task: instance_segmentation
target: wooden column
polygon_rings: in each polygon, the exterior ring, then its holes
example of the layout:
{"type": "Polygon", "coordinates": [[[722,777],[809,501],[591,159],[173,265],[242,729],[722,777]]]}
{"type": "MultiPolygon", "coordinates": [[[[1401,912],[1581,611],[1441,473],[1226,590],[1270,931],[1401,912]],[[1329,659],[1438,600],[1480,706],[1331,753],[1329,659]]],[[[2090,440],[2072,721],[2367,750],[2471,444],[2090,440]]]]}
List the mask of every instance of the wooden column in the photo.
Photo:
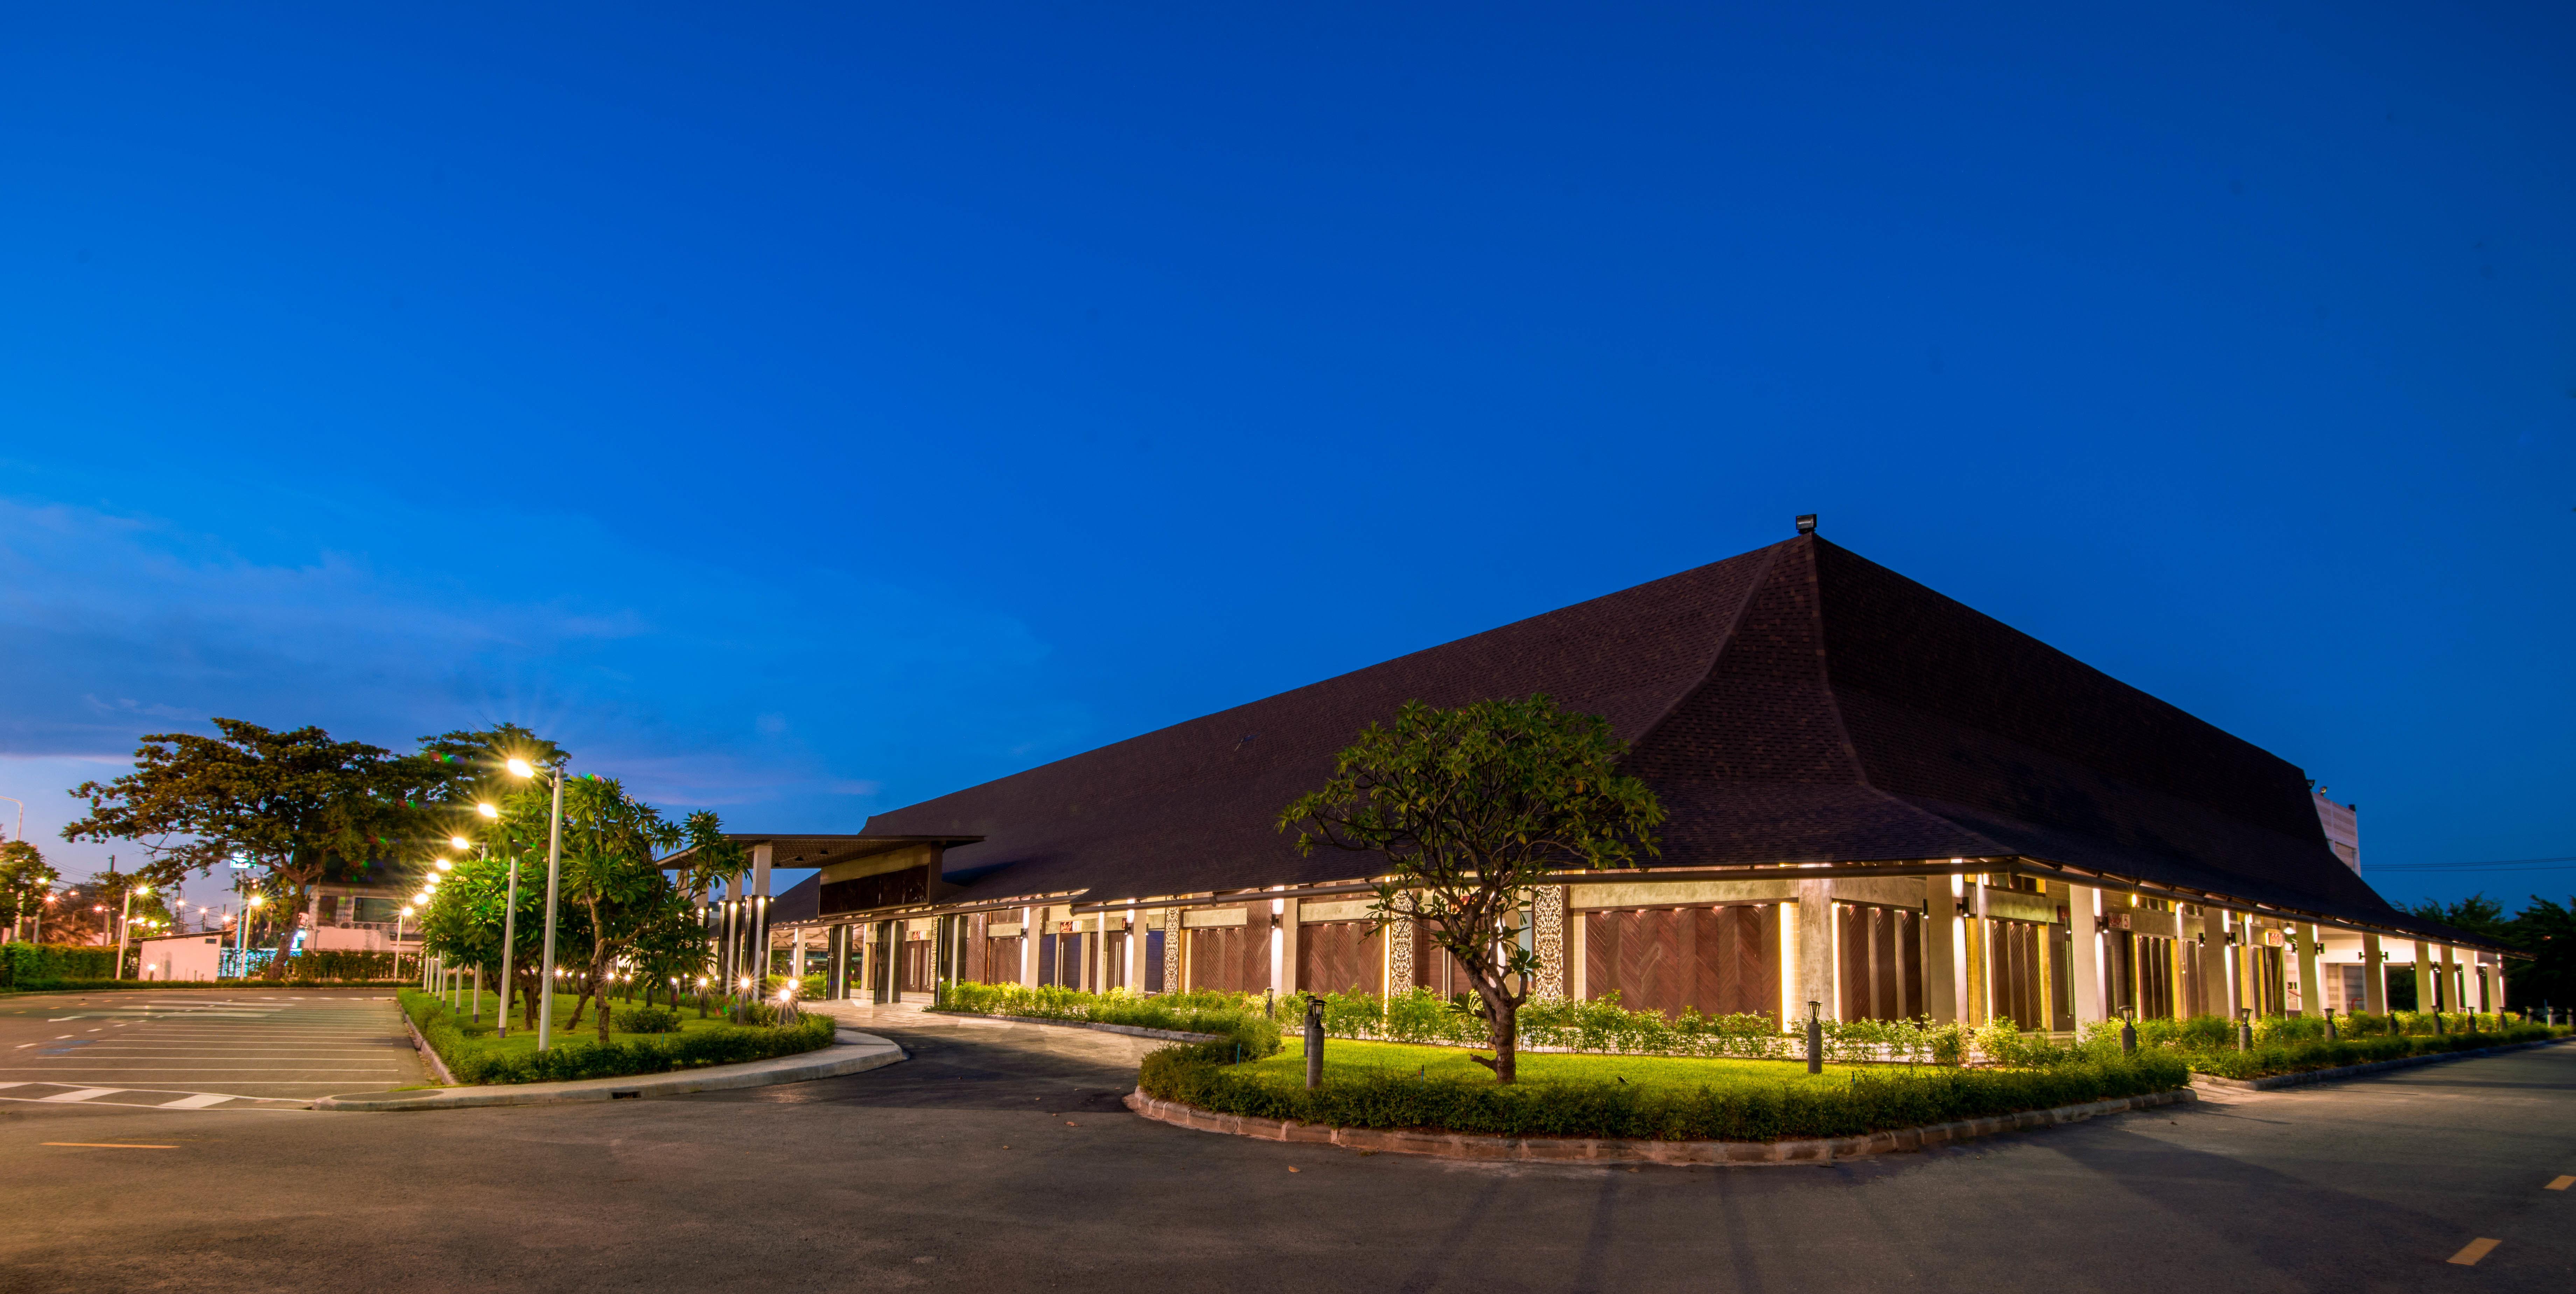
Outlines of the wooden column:
{"type": "Polygon", "coordinates": [[[1791,1002],[1795,1020],[1805,1020],[1809,1002],[1818,1003],[1821,1016],[1826,1019],[1840,1019],[1836,985],[1836,952],[1834,913],[1828,880],[1796,881],[1798,942],[1797,991],[1791,1002]]]}
{"type": "Polygon", "coordinates": [[[1924,918],[1922,928],[1923,981],[1927,1012],[1933,1023],[1951,1023],[1959,1019],[1959,986],[1956,952],[1959,924],[1949,875],[1924,876],[1924,918]]]}
{"type": "Polygon", "coordinates": [[[2067,885],[2070,939],[2070,990],[2074,1018],[2077,1029],[2106,1018],[2100,939],[2095,908],[2098,892],[2093,886],[2067,885]]]}

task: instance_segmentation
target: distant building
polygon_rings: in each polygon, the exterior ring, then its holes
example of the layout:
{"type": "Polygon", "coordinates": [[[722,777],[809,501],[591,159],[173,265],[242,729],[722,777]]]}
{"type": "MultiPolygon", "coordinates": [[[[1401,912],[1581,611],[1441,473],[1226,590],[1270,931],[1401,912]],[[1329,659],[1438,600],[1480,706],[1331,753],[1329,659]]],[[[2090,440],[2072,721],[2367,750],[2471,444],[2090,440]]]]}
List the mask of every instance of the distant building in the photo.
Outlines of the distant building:
{"type": "Polygon", "coordinates": [[[2358,875],[2360,871],[2357,817],[2357,805],[2335,803],[2322,788],[2311,791],[2311,795],[2322,829],[2334,854],[2358,875]]]}

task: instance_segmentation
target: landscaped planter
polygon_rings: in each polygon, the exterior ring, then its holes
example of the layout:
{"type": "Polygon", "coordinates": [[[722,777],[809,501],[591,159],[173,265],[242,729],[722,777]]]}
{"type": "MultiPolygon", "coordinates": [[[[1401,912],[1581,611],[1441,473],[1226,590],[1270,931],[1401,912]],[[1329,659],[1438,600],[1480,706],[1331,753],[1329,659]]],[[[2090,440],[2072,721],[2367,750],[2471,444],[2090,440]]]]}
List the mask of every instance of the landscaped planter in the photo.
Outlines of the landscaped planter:
{"type": "Polygon", "coordinates": [[[2193,1100],[2190,1090],[2175,1090],[1847,1137],[1748,1141],[1671,1141],[1565,1137],[1510,1137],[1411,1129],[1346,1128],[1219,1114],[1148,1096],[1140,1088],[1125,1099],[1129,1109],[1144,1117],[1195,1130],[1285,1142],[1331,1145],[1368,1153],[1398,1153],[1490,1161],[1574,1163],[1652,1163],[1674,1165],[1741,1165],[1817,1163],[1888,1153],[1918,1151],[1948,1143],[2087,1120],[2096,1117],[2193,1100]]]}

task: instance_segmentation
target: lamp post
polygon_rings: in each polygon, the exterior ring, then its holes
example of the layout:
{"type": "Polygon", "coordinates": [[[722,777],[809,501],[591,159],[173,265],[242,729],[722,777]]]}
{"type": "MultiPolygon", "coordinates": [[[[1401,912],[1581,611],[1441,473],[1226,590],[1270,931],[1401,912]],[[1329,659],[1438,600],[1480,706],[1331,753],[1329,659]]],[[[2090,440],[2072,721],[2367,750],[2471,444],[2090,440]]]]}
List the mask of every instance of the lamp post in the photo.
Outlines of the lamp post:
{"type": "MultiPolygon", "coordinates": [[[[549,765],[552,784],[544,931],[542,945],[541,999],[538,1020],[537,1050],[542,1052],[550,1049],[552,1000],[553,996],[563,807],[563,773],[560,764],[549,765]]],[[[526,760],[514,757],[507,761],[507,768],[514,775],[524,779],[536,777],[536,771],[526,760]]]]}
{"type": "MultiPolygon", "coordinates": [[[[512,976],[515,945],[515,912],[519,865],[511,840],[505,829],[503,836],[503,852],[507,861],[507,882],[504,917],[504,938],[502,946],[498,988],[500,1004],[496,1020],[496,1037],[508,1037],[510,1007],[514,984],[512,976]]],[[[477,802],[476,812],[487,821],[497,821],[500,815],[497,807],[487,802],[477,802]]]]}
{"type": "Polygon", "coordinates": [[[122,980],[123,961],[128,945],[129,932],[133,919],[131,913],[132,899],[138,891],[148,897],[151,892],[150,885],[128,886],[124,893],[122,909],[120,915],[117,946],[118,950],[114,979],[122,980]]]}

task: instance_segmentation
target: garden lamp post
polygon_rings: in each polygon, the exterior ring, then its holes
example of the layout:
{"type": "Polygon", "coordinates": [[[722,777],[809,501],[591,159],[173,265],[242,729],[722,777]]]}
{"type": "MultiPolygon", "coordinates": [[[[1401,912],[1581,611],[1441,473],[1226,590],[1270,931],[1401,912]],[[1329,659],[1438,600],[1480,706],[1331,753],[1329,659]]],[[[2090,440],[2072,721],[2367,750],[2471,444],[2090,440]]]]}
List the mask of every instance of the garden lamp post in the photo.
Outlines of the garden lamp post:
{"type": "MultiPolygon", "coordinates": [[[[537,1050],[543,1052],[550,1048],[552,999],[553,995],[563,808],[563,773],[560,764],[549,765],[552,784],[544,931],[542,945],[541,999],[538,1020],[537,1050]]],[[[507,768],[514,775],[524,779],[536,777],[536,770],[524,759],[514,757],[507,760],[507,768]]]]}
{"type": "Polygon", "coordinates": [[[1806,1032],[1807,1052],[1806,1061],[1808,1074],[1820,1074],[1822,1069],[1822,1033],[1820,1015],[1820,1001],[1811,1000],[1808,1004],[1811,1010],[1806,1032]]]}
{"type": "MultiPolygon", "coordinates": [[[[514,984],[512,960],[515,949],[515,914],[519,864],[506,830],[503,837],[503,852],[508,865],[504,917],[504,937],[502,945],[498,987],[500,1004],[496,1020],[496,1037],[508,1037],[510,1007],[514,984]]],[[[477,802],[477,814],[487,821],[497,822],[500,816],[497,806],[487,802],[477,802]]]]}

